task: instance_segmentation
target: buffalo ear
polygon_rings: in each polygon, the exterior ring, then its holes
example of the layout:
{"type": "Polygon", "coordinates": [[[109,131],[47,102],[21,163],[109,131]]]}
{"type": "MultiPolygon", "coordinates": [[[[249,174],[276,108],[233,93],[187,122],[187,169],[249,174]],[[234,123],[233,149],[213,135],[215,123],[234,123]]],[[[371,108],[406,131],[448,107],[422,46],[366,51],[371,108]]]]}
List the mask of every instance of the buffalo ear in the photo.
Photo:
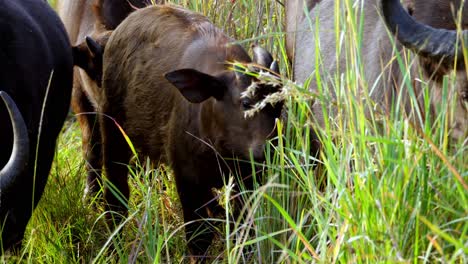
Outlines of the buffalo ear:
{"type": "Polygon", "coordinates": [[[109,35],[103,35],[99,41],[99,42],[95,40],[88,36],[86,37],[85,41],[76,46],[73,47],[73,51],[74,65],[75,65],[83,69],[88,75],[91,79],[97,81],[99,86],[102,78],[102,67],[104,48],[104,44],[100,44],[100,42],[106,43],[109,35]]]}
{"type": "Polygon", "coordinates": [[[88,70],[89,64],[91,62],[98,61],[102,61],[103,54],[104,50],[104,46],[99,44],[95,40],[88,36],[85,39],[85,41],[76,46],[72,48],[73,50],[74,64],[79,67],[85,70],[88,70]]]}
{"type": "Polygon", "coordinates": [[[74,64],[75,65],[87,71],[89,59],[89,53],[88,49],[85,45],[81,44],[77,46],[75,46],[72,48],[74,64]]]}
{"type": "Polygon", "coordinates": [[[85,40],[90,53],[94,57],[98,57],[102,58],[104,51],[104,47],[99,44],[92,38],[88,36],[86,36],[85,40]]]}
{"type": "Polygon", "coordinates": [[[187,100],[193,103],[200,103],[206,100],[211,97],[213,97],[218,100],[220,100],[223,98],[225,90],[227,89],[225,84],[219,79],[215,77],[198,71],[194,69],[182,69],[169,72],[164,75],[166,79],[176,87],[187,100]]]}

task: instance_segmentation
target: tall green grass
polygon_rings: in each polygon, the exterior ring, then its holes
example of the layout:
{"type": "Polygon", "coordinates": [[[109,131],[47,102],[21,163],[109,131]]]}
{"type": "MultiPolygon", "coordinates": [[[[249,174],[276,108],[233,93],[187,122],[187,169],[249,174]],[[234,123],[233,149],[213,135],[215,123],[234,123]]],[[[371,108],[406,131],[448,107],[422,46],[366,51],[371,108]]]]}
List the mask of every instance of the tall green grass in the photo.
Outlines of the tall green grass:
{"type": "MultiPolygon", "coordinates": [[[[364,105],[348,94],[366,81],[361,70],[360,21],[355,19],[337,21],[343,30],[335,34],[343,34],[345,45],[339,48],[346,53],[349,63],[332,82],[327,84],[320,76],[312,75],[311,82],[317,82],[324,94],[314,95],[297,84],[287,82],[288,92],[286,107],[286,119],[279,121],[279,143],[268,150],[276,152],[264,165],[264,178],[251,190],[241,189],[239,193],[233,192],[229,183],[221,190],[219,202],[227,209],[226,215],[216,219],[206,219],[216,224],[220,233],[210,251],[211,261],[225,263],[435,263],[468,263],[468,191],[466,185],[468,174],[467,146],[460,143],[448,144],[448,115],[454,102],[445,99],[433,121],[422,121],[422,130],[417,129],[399,113],[391,116],[376,113],[370,118],[364,114],[364,105]],[[313,100],[322,100],[324,104],[336,104],[337,116],[321,128],[317,128],[323,144],[319,162],[309,155],[309,125],[315,122],[309,106],[313,100]],[[240,195],[245,204],[238,219],[232,216],[232,198],[240,195]],[[333,88],[339,96],[334,102],[329,102],[327,92],[333,88]]],[[[58,151],[45,193],[29,224],[23,250],[20,254],[3,256],[4,262],[59,263],[119,262],[140,263],[179,263],[187,261],[182,215],[170,168],[152,167],[149,162],[142,162],[133,169],[129,180],[132,190],[129,216],[122,227],[124,231],[120,239],[104,223],[104,212],[99,203],[90,204],[82,200],[85,178],[84,164],[81,158],[80,135],[76,122],[70,120],[65,126],[59,141],[58,151]]],[[[187,1],[174,2],[207,15],[216,24],[248,48],[251,43],[258,42],[274,52],[280,63],[283,76],[289,77],[289,69],[284,50],[283,7],[276,1],[187,1]]],[[[352,19],[355,10],[350,1],[342,0],[346,10],[336,8],[335,13],[347,12],[352,19]]],[[[404,72],[415,61],[412,57],[397,57],[404,72]]],[[[448,77],[444,90],[454,89],[448,77]]]]}

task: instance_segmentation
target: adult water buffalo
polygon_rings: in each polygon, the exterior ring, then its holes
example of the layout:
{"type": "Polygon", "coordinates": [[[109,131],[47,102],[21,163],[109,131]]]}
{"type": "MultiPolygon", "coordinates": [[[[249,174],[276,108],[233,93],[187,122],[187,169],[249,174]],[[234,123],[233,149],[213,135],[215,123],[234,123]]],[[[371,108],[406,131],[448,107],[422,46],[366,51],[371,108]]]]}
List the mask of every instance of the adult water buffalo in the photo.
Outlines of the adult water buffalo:
{"type": "MultiPolygon", "coordinates": [[[[356,11],[357,30],[362,33],[360,47],[361,52],[360,63],[367,85],[361,83],[357,98],[370,98],[380,106],[382,111],[389,111],[398,96],[406,109],[406,113],[413,116],[415,108],[425,109],[422,103],[425,87],[430,88],[431,102],[431,111],[435,110],[441,101],[443,76],[452,73],[456,74],[456,90],[453,94],[458,96],[453,116],[451,116],[451,136],[456,139],[465,140],[468,134],[468,74],[460,42],[468,46],[468,5],[461,6],[462,1],[458,0],[443,1],[429,0],[407,0],[407,7],[413,17],[408,14],[398,0],[358,0],[353,5],[356,11]],[[395,57],[396,52],[402,53],[405,47],[417,54],[417,59],[410,69],[411,81],[419,106],[410,105],[411,92],[408,85],[403,85],[405,74],[401,70],[395,57]],[[457,11],[461,11],[461,26],[464,30],[458,36],[456,30],[457,11]],[[396,36],[397,40],[396,51],[392,45],[393,39],[387,28],[396,36]],[[423,72],[423,80],[418,80],[419,72],[423,72]],[[362,17],[364,22],[359,26],[362,17]]],[[[337,2],[333,0],[322,0],[317,4],[313,1],[305,1],[308,6],[313,8],[308,13],[309,19],[303,19],[297,23],[292,19],[304,10],[301,6],[302,0],[293,1],[288,0],[287,11],[288,22],[287,32],[294,37],[288,39],[288,52],[294,60],[294,78],[300,82],[305,82],[313,72],[319,71],[323,81],[329,84],[336,74],[345,69],[350,60],[346,56],[345,47],[337,56],[337,47],[345,46],[340,38],[344,35],[335,33],[339,30],[335,28],[339,17],[346,20],[343,1],[337,6],[341,11],[336,14],[335,6],[337,2]],[[316,61],[320,62],[317,69],[316,61]]],[[[313,110],[319,122],[323,124],[322,105],[315,103],[313,110]]],[[[316,80],[312,80],[309,88],[316,93],[318,88],[316,80]]]]}
{"type": "Polygon", "coordinates": [[[56,139],[62,127],[69,108],[72,83],[73,66],[72,49],[62,22],[45,0],[1,0],[0,5],[0,85],[1,95],[7,104],[0,103],[0,169],[0,200],[1,244],[4,250],[19,246],[24,235],[24,231],[34,209],[41,197],[49,174],[55,151],[56,139]],[[8,109],[12,114],[13,125],[10,121],[8,109]],[[26,127],[21,125],[23,119],[26,127]],[[15,112],[15,104],[19,110],[15,112]],[[11,96],[11,101],[6,94],[11,96]]]}
{"type": "Polygon", "coordinates": [[[99,127],[97,124],[95,112],[99,95],[98,86],[100,85],[102,72],[102,54],[105,43],[113,30],[132,12],[136,9],[147,5],[152,1],[146,0],[59,0],[57,3],[57,10],[67,29],[71,43],[75,46],[73,50],[74,54],[75,64],[82,69],[75,68],[72,98],[72,109],[77,116],[80,126],[82,134],[82,147],[87,169],[87,183],[85,193],[92,195],[100,189],[101,152],[99,127]],[[88,36],[98,41],[95,44],[91,39],[85,40],[88,36]]]}

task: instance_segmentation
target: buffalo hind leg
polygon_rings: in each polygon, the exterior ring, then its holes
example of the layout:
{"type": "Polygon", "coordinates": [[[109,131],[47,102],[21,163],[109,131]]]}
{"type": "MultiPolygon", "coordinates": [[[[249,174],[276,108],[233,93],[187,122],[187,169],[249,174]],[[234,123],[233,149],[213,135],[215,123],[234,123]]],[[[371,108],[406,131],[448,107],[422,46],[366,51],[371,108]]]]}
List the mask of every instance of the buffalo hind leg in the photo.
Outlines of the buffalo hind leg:
{"type": "Polygon", "coordinates": [[[105,116],[101,116],[100,118],[102,138],[104,168],[106,176],[108,180],[105,185],[104,195],[106,204],[106,208],[109,212],[107,219],[112,223],[116,225],[120,223],[127,214],[128,209],[127,206],[129,197],[128,174],[128,166],[131,156],[130,149],[122,134],[113,120],[105,116]]]}
{"type": "Polygon", "coordinates": [[[87,181],[84,197],[93,197],[100,192],[102,185],[101,173],[102,165],[101,136],[97,116],[94,112],[96,111],[92,104],[83,90],[79,81],[75,79],[71,103],[73,112],[75,113],[80,126],[82,137],[82,149],[84,157],[86,161],[87,181]]]}

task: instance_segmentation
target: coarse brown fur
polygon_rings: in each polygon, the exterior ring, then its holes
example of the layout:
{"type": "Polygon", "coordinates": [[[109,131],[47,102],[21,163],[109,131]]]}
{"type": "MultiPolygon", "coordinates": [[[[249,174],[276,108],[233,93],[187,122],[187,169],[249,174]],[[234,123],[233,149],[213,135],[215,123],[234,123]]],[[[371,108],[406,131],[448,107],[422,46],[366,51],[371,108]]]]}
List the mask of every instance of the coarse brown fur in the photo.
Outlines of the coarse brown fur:
{"type": "Polygon", "coordinates": [[[468,28],[468,5],[466,4],[462,6],[462,0],[435,0],[427,1],[415,0],[405,0],[410,5],[412,10],[412,14],[416,20],[424,24],[426,24],[436,28],[443,28],[451,30],[456,30],[456,25],[455,21],[458,21],[458,12],[461,12],[461,24],[462,28],[468,28]]]}
{"type": "MultiPolygon", "coordinates": [[[[264,146],[267,139],[275,136],[275,119],[280,116],[282,104],[269,105],[252,117],[244,118],[244,111],[262,98],[241,98],[241,94],[255,79],[245,74],[229,70],[229,62],[251,63],[251,59],[242,47],[226,36],[205,17],[175,6],[152,6],[134,12],[116,29],[109,40],[104,55],[103,87],[100,121],[103,142],[104,164],[106,174],[110,182],[116,186],[125,199],[129,199],[129,188],[127,182],[128,164],[132,155],[128,145],[115,123],[121,126],[136,148],[141,157],[148,156],[155,163],[167,164],[173,169],[186,223],[196,221],[186,226],[188,248],[193,255],[204,256],[213,236],[212,232],[206,232],[192,239],[198,228],[208,228],[209,224],[199,220],[208,217],[208,212],[219,211],[213,198],[212,188],[220,188],[231,172],[245,179],[252,174],[250,162],[238,162],[235,158],[248,161],[250,156],[259,161],[264,160],[264,146]]],[[[125,206],[110,192],[106,190],[105,197],[111,209],[125,213],[125,206]]],[[[275,91],[279,88],[261,84],[257,92],[275,91]]],[[[270,65],[271,59],[261,60],[270,65]]],[[[245,182],[248,187],[251,179],[245,182]]]]}

